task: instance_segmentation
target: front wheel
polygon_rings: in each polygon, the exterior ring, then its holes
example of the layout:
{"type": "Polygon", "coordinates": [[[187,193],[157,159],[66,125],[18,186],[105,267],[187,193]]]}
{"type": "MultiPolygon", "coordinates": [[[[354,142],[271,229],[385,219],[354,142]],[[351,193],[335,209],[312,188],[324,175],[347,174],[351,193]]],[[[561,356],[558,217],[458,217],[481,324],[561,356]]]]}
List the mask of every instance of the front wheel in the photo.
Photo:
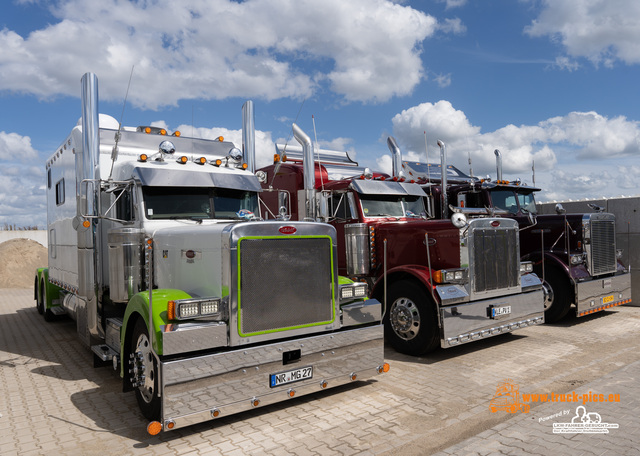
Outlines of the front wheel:
{"type": "Polygon", "coordinates": [[[384,320],[385,328],[385,333],[389,342],[396,351],[413,356],[418,356],[433,350],[437,347],[440,338],[437,324],[435,306],[423,288],[412,282],[406,281],[400,281],[391,285],[389,289],[388,301],[390,304],[384,320]]]}
{"type": "Polygon", "coordinates": [[[161,403],[158,393],[158,367],[156,359],[153,353],[146,324],[142,318],[138,318],[135,324],[129,352],[133,355],[130,359],[130,364],[133,386],[138,404],[143,415],[150,421],[156,421],[160,419],[161,403]]]}
{"type": "MultiPolygon", "coordinates": [[[[545,271],[545,276],[543,280],[545,323],[552,323],[561,320],[569,312],[571,304],[570,294],[562,272],[558,268],[552,267],[547,267],[545,271]]],[[[538,276],[542,277],[541,269],[538,276]]]]}

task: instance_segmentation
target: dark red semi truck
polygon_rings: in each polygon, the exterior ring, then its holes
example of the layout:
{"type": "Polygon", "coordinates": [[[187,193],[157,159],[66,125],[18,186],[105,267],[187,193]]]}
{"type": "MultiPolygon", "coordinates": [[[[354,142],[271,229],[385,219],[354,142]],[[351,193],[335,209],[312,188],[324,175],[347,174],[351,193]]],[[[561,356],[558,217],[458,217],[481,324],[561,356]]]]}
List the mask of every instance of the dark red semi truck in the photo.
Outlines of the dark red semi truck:
{"type": "Polygon", "coordinates": [[[277,146],[274,164],[257,171],[263,189],[261,200],[267,217],[326,221],[338,231],[338,256],[339,274],[368,282],[371,295],[385,301],[385,335],[395,349],[405,354],[420,355],[439,346],[445,348],[513,331],[519,328],[543,323],[543,295],[541,282],[532,271],[532,264],[521,260],[517,223],[513,220],[495,217],[467,220],[457,214],[451,219],[434,216],[425,193],[419,185],[401,177],[393,178],[361,167],[344,152],[320,150],[315,152],[308,136],[294,123],[294,136],[302,146],[277,146]]]}
{"type": "MultiPolygon", "coordinates": [[[[510,181],[502,179],[502,159],[500,151],[495,149],[497,180],[481,179],[467,175],[451,165],[445,165],[446,179],[442,179],[442,164],[431,164],[403,161],[398,149],[390,148],[395,161],[402,164],[397,168],[419,182],[427,194],[428,199],[438,205],[441,200],[443,185],[451,212],[479,218],[499,216],[516,220],[520,228],[521,260],[533,262],[536,274],[542,279],[545,298],[545,322],[557,322],[571,311],[580,317],[623,304],[631,302],[631,286],[630,273],[621,262],[622,251],[616,247],[615,215],[603,212],[600,207],[589,205],[596,212],[567,214],[560,204],[556,205],[556,214],[538,215],[534,194],[542,189],[522,184],[520,180],[510,181]]],[[[439,142],[440,148],[444,151],[445,145],[439,142]]]]}

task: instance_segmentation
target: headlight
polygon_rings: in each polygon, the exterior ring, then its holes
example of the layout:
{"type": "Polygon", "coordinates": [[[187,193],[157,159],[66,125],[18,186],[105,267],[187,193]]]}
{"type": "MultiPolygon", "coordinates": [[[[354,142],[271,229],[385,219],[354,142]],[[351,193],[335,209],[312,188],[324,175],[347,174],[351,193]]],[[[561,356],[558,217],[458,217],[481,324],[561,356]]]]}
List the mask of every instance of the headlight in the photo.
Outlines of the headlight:
{"type": "Polygon", "coordinates": [[[584,255],[582,254],[572,254],[570,257],[570,261],[572,265],[576,265],[580,264],[584,262],[584,255]]]}
{"type": "Polygon", "coordinates": [[[520,273],[522,274],[529,273],[533,272],[533,264],[532,262],[528,262],[524,261],[526,262],[521,262],[520,267],[520,273]]]}
{"type": "Polygon", "coordinates": [[[214,298],[212,299],[194,300],[192,299],[169,301],[168,305],[167,314],[168,319],[171,320],[177,319],[177,320],[216,316],[222,318],[219,298],[214,298]]]}
{"type": "Polygon", "coordinates": [[[434,272],[433,278],[436,283],[462,283],[466,280],[467,274],[467,269],[453,269],[451,270],[439,270],[434,272]]]}
{"type": "Polygon", "coordinates": [[[343,285],[340,288],[340,301],[362,298],[367,297],[368,293],[368,285],[365,283],[360,282],[356,283],[343,285]]]}

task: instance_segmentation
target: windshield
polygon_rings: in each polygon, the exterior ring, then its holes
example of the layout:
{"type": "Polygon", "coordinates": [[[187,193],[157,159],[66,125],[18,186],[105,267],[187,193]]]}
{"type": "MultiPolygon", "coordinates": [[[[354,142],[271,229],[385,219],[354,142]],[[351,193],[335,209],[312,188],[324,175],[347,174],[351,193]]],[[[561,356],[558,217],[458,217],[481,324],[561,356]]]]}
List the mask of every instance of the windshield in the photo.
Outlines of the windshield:
{"type": "Polygon", "coordinates": [[[367,217],[393,216],[394,217],[409,217],[413,216],[417,217],[426,216],[426,211],[422,197],[414,196],[384,195],[367,195],[359,194],[363,213],[367,217]]]}
{"type": "Polygon", "coordinates": [[[522,210],[526,212],[537,214],[537,210],[533,193],[518,193],[518,198],[519,204],[522,210]]]}
{"type": "Polygon", "coordinates": [[[512,214],[517,214],[518,210],[517,201],[516,195],[513,190],[506,190],[502,189],[500,190],[495,190],[491,191],[491,197],[494,208],[506,210],[512,214]]]}
{"type": "Polygon", "coordinates": [[[151,219],[247,219],[254,215],[258,216],[257,196],[255,192],[229,189],[192,187],[148,187],[143,187],[143,193],[146,218],[151,219]]]}

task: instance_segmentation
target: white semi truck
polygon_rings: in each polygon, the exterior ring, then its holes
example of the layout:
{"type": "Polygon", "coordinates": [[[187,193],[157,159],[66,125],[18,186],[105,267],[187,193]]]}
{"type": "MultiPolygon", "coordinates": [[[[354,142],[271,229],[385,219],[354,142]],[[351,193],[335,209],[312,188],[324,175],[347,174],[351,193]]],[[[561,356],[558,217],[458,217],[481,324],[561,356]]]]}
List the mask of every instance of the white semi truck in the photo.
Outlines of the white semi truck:
{"type": "Polygon", "coordinates": [[[63,313],[75,319],[80,340],[93,351],[95,365],[111,363],[121,373],[124,391],[134,391],[151,435],[370,377],[389,370],[383,358],[382,306],[377,300],[367,298],[366,285],[338,277],[336,231],[331,225],[310,222],[264,221],[260,218],[258,198],[261,186],[255,176],[254,115],[251,101],[243,106],[243,153],[228,141],[188,138],[153,127],[123,127],[113,118],[98,114],[98,84],[96,75],[87,72],[82,79],[82,119],[47,162],[48,267],[38,269],[34,283],[37,308],[48,321],[63,313]]]}

